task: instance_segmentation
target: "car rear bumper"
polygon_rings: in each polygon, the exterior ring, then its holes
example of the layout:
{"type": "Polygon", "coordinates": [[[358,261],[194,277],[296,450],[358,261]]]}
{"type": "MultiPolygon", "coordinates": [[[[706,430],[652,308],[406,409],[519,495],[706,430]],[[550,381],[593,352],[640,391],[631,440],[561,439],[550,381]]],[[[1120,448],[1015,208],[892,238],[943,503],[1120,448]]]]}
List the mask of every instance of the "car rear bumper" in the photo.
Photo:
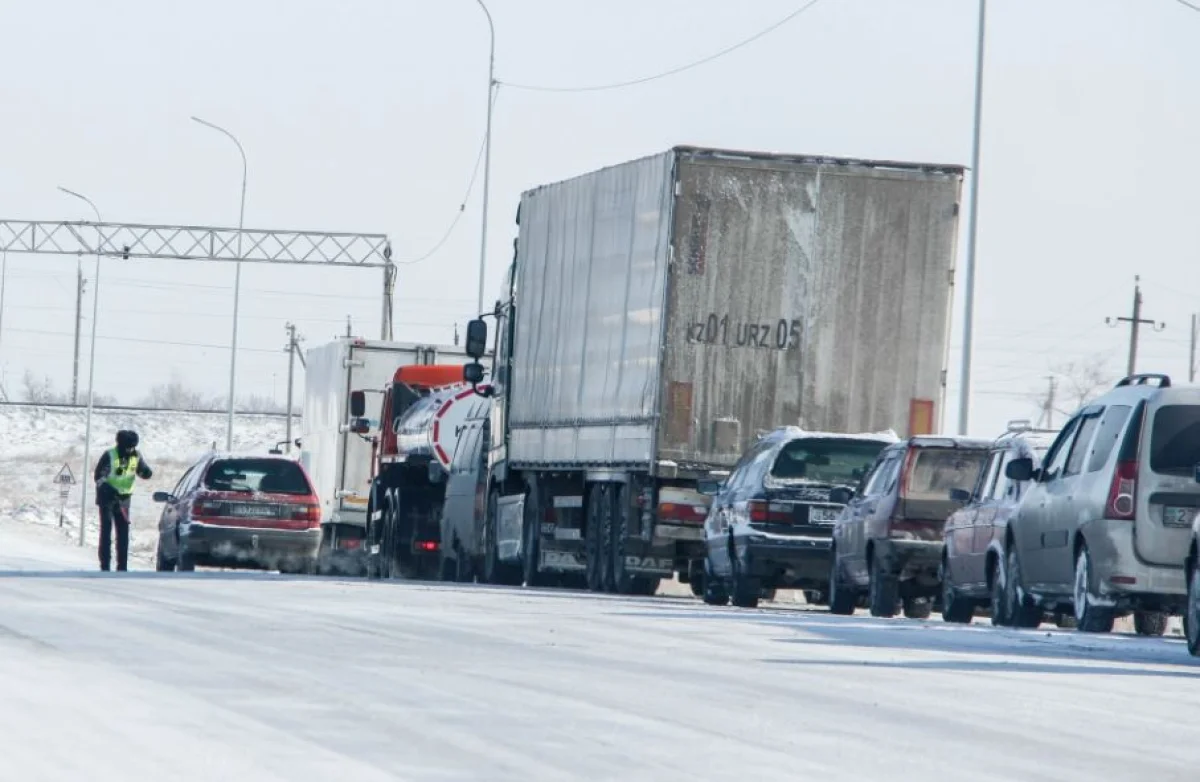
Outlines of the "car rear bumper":
{"type": "Polygon", "coordinates": [[[753,535],[734,539],[739,562],[746,573],[776,588],[806,588],[823,589],[827,587],[830,570],[831,539],[808,537],[758,536],[753,535]]]}
{"type": "Polygon", "coordinates": [[[1120,600],[1124,598],[1163,598],[1164,602],[1181,608],[1187,593],[1186,578],[1181,560],[1178,566],[1150,564],[1140,558],[1135,547],[1133,523],[1127,521],[1097,520],[1082,524],[1080,528],[1088,547],[1096,582],[1092,587],[1101,596],[1109,595],[1120,600]]]}
{"type": "Polygon", "coordinates": [[[933,541],[889,538],[876,540],[874,544],[874,559],[881,563],[885,572],[890,573],[904,580],[916,578],[937,580],[943,544],[941,540],[933,541]]]}
{"type": "Polygon", "coordinates": [[[181,543],[197,562],[204,563],[253,566],[257,565],[270,566],[285,562],[306,562],[315,560],[321,540],[321,529],[297,530],[275,530],[267,528],[225,526],[193,523],[181,526],[181,543]]]}

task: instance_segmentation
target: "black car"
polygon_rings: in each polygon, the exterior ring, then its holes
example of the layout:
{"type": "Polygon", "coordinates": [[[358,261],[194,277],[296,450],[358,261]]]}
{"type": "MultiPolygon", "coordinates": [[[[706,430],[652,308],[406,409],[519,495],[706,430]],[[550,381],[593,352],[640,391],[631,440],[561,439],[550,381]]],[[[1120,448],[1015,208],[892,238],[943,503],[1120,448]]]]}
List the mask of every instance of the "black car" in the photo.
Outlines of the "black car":
{"type": "Polygon", "coordinates": [[[723,605],[731,601],[740,607],[755,607],[763,595],[771,596],[776,588],[805,589],[811,602],[823,603],[828,593],[830,534],[843,506],[829,499],[832,489],[857,485],[883,448],[898,440],[893,433],[854,435],[807,432],[792,426],[773,431],[759,440],[741,459],[724,482],[702,481],[697,485],[702,493],[714,496],[705,525],[706,558],[703,597],[707,604],[723,605]]]}

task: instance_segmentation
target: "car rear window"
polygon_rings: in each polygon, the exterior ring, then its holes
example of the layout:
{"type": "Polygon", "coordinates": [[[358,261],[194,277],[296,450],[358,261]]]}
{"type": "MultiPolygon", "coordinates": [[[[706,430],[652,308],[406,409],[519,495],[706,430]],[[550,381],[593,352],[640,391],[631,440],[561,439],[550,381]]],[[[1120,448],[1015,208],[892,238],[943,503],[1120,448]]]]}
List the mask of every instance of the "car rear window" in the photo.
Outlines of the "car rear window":
{"type": "Polygon", "coordinates": [[[286,459],[248,458],[234,459],[223,459],[214,461],[207,471],[204,482],[205,488],[216,491],[232,491],[304,495],[311,494],[311,488],[299,464],[286,459]]]}
{"type": "Polygon", "coordinates": [[[866,440],[827,438],[800,438],[787,443],[782,449],[772,468],[771,477],[783,481],[813,482],[849,486],[856,486],[871,467],[886,443],[866,440]]]}
{"type": "Polygon", "coordinates": [[[919,448],[905,483],[905,498],[912,500],[947,500],[952,489],[959,489],[969,492],[973,490],[988,454],[987,450],[973,450],[942,448],[919,448]]]}
{"type": "Polygon", "coordinates": [[[1159,409],[1155,415],[1150,438],[1150,466],[1152,471],[1160,474],[1191,475],[1200,461],[1200,405],[1167,405],[1159,409]]]}

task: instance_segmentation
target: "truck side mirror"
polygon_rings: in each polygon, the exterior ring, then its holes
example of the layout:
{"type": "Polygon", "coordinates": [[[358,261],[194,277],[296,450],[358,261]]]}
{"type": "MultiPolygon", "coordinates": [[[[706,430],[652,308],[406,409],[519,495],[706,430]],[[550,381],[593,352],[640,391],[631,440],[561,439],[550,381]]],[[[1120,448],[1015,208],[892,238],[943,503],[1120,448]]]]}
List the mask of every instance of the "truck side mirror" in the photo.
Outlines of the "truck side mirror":
{"type": "Polygon", "coordinates": [[[353,418],[360,418],[364,416],[366,411],[365,394],[362,390],[351,391],[349,402],[350,413],[353,418]]]}
{"type": "Polygon", "coordinates": [[[481,319],[474,319],[468,323],[466,332],[465,349],[467,355],[474,359],[478,360],[486,354],[487,346],[487,334],[488,330],[486,322],[481,319]]]}
{"type": "Polygon", "coordinates": [[[483,381],[485,372],[484,367],[480,362],[472,362],[463,366],[463,375],[464,381],[473,385],[477,385],[483,381]]]}

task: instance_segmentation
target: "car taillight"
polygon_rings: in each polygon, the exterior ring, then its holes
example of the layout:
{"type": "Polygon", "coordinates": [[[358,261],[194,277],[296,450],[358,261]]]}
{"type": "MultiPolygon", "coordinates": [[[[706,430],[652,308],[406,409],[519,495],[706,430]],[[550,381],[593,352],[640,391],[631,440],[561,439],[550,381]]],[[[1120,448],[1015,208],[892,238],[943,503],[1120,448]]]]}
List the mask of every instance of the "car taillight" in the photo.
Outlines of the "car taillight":
{"type": "Polygon", "coordinates": [[[221,502],[204,499],[195,499],[191,505],[191,515],[194,517],[208,517],[220,515],[221,506],[221,502]]]}
{"type": "Polygon", "coordinates": [[[419,551],[432,552],[438,550],[439,545],[437,541],[415,541],[414,547],[419,551]]]}
{"type": "Polygon", "coordinates": [[[761,500],[752,500],[747,503],[747,507],[750,521],[763,523],[778,522],[786,523],[792,521],[792,509],[787,503],[772,503],[761,500]]]}
{"type": "Polygon", "coordinates": [[[294,506],[291,517],[294,521],[295,520],[308,522],[310,526],[318,526],[321,520],[321,510],[319,505],[311,504],[307,504],[299,506],[294,506]]]}
{"type": "Polygon", "coordinates": [[[1136,512],[1136,497],[1138,473],[1138,461],[1123,461],[1117,463],[1110,488],[1105,511],[1105,518],[1116,520],[1133,520],[1136,512]]]}

